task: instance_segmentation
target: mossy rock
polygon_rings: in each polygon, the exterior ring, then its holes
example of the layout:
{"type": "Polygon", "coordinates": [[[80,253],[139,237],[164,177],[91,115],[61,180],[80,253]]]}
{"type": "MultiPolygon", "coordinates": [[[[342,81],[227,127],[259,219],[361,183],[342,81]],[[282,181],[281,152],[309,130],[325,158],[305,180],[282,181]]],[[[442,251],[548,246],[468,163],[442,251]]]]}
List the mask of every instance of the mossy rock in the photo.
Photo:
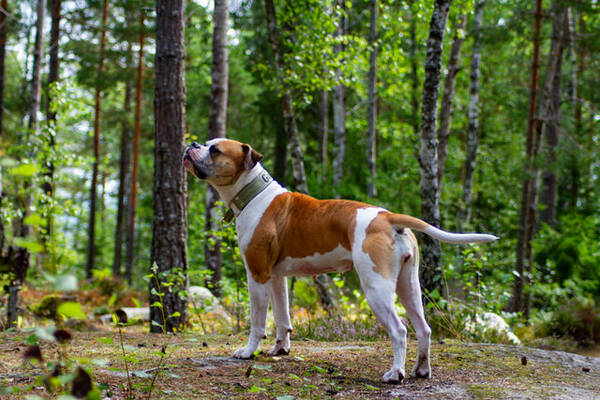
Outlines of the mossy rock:
{"type": "Polygon", "coordinates": [[[63,297],[57,294],[50,294],[45,296],[37,303],[33,304],[29,307],[31,311],[36,317],[57,320],[57,310],[59,305],[64,301],[63,297]]]}

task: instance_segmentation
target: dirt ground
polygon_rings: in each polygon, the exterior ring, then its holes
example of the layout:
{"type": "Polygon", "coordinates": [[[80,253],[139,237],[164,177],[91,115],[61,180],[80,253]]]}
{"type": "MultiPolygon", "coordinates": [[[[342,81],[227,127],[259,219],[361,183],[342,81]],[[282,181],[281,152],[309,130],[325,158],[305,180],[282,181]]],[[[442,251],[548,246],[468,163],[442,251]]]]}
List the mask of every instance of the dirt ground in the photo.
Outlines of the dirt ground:
{"type": "MultiPolygon", "coordinates": [[[[109,331],[75,333],[70,343],[64,346],[65,356],[76,363],[86,366],[95,385],[101,387],[101,399],[128,399],[124,359],[129,360],[129,369],[132,373],[133,395],[129,398],[148,399],[147,387],[159,370],[151,397],[155,399],[319,399],[323,398],[354,399],[591,399],[600,399],[600,358],[580,356],[575,354],[504,345],[467,344],[449,340],[433,342],[431,352],[432,378],[427,380],[408,378],[398,385],[382,383],[381,377],[393,361],[391,347],[388,341],[335,343],[298,340],[292,342],[292,351],[289,356],[275,357],[258,356],[252,360],[234,360],[229,355],[244,342],[244,336],[204,336],[184,334],[168,338],[139,332],[123,333],[124,355],[118,333],[109,331]],[[165,369],[159,369],[160,351],[167,343],[165,369]]],[[[0,388],[13,386],[24,387],[32,383],[42,373],[41,369],[23,361],[22,355],[26,347],[27,333],[1,333],[0,338],[0,388]]],[[[56,344],[42,341],[41,348],[46,362],[56,359],[56,344]]],[[[407,371],[411,369],[415,357],[416,341],[408,342],[407,371]]],[[[42,385],[27,393],[50,398],[42,385]]],[[[261,350],[267,350],[274,340],[270,338],[262,342],[261,350]]],[[[2,395],[2,399],[24,399],[22,393],[17,395],[2,395]]]]}

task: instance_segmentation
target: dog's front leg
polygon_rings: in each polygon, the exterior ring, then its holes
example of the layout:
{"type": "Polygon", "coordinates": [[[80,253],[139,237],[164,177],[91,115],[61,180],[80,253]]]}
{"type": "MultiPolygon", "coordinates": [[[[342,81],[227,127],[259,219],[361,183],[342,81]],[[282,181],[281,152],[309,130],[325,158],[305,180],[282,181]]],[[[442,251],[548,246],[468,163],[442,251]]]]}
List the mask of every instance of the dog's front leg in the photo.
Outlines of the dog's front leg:
{"type": "Polygon", "coordinates": [[[290,333],[292,329],[290,320],[288,300],[287,279],[281,276],[276,276],[271,279],[271,301],[274,317],[276,324],[276,343],[267,354],[273,356],[289,354],[290,348],[290,333]]]}
{"type": "Polygon", "coordinates": [[[266,318],[268,306],[269,294],[271,287],[271,280],[264,284],[259,283],[254,280],[251,273],[247,273],[251,313],[251,329],[247,345],[235,351],[233,355],[236,358],[247,359],[253,357],[261,339],[265,337],[266,333],[266,318]]]}

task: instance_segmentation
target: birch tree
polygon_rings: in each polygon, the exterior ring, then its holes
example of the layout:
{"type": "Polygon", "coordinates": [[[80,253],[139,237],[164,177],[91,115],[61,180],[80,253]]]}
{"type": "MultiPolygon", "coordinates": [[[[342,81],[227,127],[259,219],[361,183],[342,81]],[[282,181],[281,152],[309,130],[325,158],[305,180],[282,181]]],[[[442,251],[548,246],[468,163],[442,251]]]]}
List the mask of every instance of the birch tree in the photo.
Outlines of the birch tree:
{"type": "MultiPolygon", "coordinates": [[[[439,226],[440,220],[437,165],[438,165],[436,126],[436,116],[441,70],[443,37],[451,0],[436,0],[431,18],[425,67],[425,78],[423,88],[422,105],[420,163],[421,178],[420,182],[421,192],[421,205],[422,219],[435,226],[439,226]]],[[[441,250],[439,241],[424,235],[422,242],[423,267],[421,271],[421,281],[426,291],[442,290],[441,273],[441,250]]]]}
{"type": "Polygon", "coordinates": [[[372,198],[377,194],[375,181],[376,177],[376,145],[377,131],[376,127],[377,123],[377,99],[376,95],[377,81],[377,56],[378,54],[377,33],[378,5],[376,0],[370,0],[370,26],[369,43],[370,47],[368,81],[367,83],[368,91],[368,102],[367,119],[368,123],[367,138],[367,165],[369,173],[367,188],[367,195],[372,198]]]}
{"type": "Polygon", "coordinates": [[[457,75],[460,70],[459,62],[464,38],[464,31],[466,23],[466,15],[462,14],[457,17],[454,29],[454,36],[448,64],[448,70],[444,86],[444,91],[439,115],[438,134],[438,180],[439,189],[440,194],[447,154],[448,141],[450,134],[452,115],[453,111],[455,87],[457,75]]]}
{"type": "Polygon", "coordinates": [[[458,216],[458,229],[462,231],[462,227],[470,223],[473,184],[477,153],[479,130],[479,105],[481,50],[481,35],[484,1],[478,0],[475,6],[475,10],[472,30],[473,34],[473,49],[470,67],[470,72],[468,116],[467,142],[463,186],[463,190],[461,200],[461,207],[458,216]]]}
{"type": "Polygon", "coordinates": [[[283,76],[283,71],[285,68],[284,62],[282,58],[279,40],[279,29],[274,5],[272,0],[265,0],[265,4],[266,18],[269,42],[274,58],[274,63],[277,79],[279,85],[285,129],[289,140],[289,149],[292,161],[292,166],[295,185],[296,190],[303,193],[308,193],[308,189],[304,167],[304,163],[299,134],[296,121],[295,111],[292,98],[291,91],[283,76]]]}
{"type": "MultiPolygon", "coordinates": [[[[210,108],[208,134],[210,139],[226,137],[226,125],[228,90],[228,58],[227,39],[229,4],[228,0],[215,0],[213,23],[212,63],[210,108]]],[[[218,229],[216,222],[218,218],[217,202],[219,197],[215,189],[209,185],[206,191],[206,199],[205,230],[207,234],[204,248],[205,252],[206,267],[213,272],[211,280],[211,290],[215,296],[222,297],[220,282],[222,278],[222,259],[220,238],[213,233],[218,229]]]]}

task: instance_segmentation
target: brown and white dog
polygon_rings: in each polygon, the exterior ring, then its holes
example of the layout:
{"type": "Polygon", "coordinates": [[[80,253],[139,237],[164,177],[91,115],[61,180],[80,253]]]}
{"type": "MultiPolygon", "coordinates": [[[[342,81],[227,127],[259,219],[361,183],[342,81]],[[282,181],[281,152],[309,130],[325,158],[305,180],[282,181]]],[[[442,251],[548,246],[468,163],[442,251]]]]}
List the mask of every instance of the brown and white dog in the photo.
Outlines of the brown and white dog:
{"type": "Polygon", "coordinates": [[[269,355],[289,354],[291,325],[289,315],[286,276],[310,276],[333,271],[342,272],[355,269],[369,304],[380,323],[387,328],[393,347],[394,354],[392,368],[382,376],[385,382],[400,382],[405,376],[406,328],[394,310],[394,293],[399,297],[415,329],[418,340],[418,355],[412,374],[417,377],[430,378],[429,354],[431,329],[425,320],[418,277],[418,244],[410,229],[417,230],[445,242],[458,243],[489,242],[497,239],[494,235],[447,233],[411,216],[392,213],[384,209],[355,201],[341,200],[318,200],[303,194],[290,192],[271,178],[260,163],[262,156],[246,144],[227,139],[214,139],[201,146],[195,143],[186,149],[183,164],[191,173],[212,185],[235,214],[240,252],[244,260],[248,279],[251,310],[251,331],[246,346],[235,351],[234,358],[251,358],[265,334],[266,316],[270,298],[276,324],[276,343],[269,351],[269,355]],[[257,187],[241,206],[237,196],[262,178],[257,187]]]}

